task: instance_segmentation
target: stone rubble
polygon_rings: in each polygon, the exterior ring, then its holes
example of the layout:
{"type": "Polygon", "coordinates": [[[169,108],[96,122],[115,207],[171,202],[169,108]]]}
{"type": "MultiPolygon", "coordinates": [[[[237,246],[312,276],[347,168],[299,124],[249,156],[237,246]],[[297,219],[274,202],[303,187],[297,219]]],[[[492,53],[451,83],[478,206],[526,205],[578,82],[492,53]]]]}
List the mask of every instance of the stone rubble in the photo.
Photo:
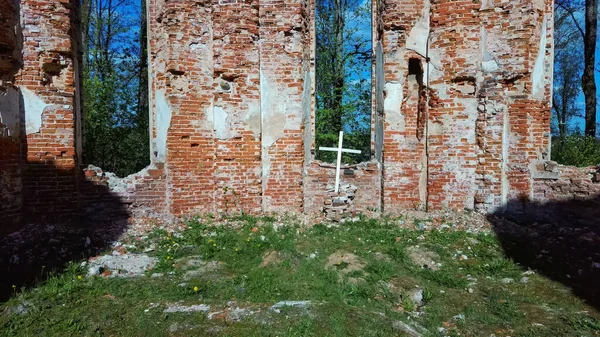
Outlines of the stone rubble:
{"type": "Polygon", "coordinates": [[[323,211],[325,219],[336,222],[340,222],[356,216],[356,208],[354,204],[355,195],[358,188],[354,185],[346,183],[340,183],[338,195],[333,191],[328,191],[324,204],[323,211]]]}
{"type": "Polygon", "coordinates": [[[142,276],[148,270],[154,267],[158,263],[158,259],[144,254],[140,254],[126,253],[128,254],[110,255],[105,255],[95,258],[90,259],[87,266],[88,270],[86,275],[91,276],[99,275],[109,277],[131,277],[142,276]]]}

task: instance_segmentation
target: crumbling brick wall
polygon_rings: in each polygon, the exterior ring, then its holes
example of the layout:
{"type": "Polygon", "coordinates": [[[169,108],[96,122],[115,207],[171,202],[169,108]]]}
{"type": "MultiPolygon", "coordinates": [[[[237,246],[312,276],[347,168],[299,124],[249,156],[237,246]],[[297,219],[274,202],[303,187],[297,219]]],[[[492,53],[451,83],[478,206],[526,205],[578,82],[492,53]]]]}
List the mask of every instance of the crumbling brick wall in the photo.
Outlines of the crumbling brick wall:
{"type": "Polygon", "coordinates": [[[156,0],[149,3],[149,27],[153,128],[153,147],[156,161],[166,163],[169,210],[176,215],[198,212],[220,212],[241,211],[253,213],[264,211],[302,211],[302,174],[303,156],[302,129],[303,57],[304,47],[303,20],[305,4],[301,1],[237,1],[229,2],[156,0]]]}
{"type": "Polygon", "coordinates": [[[551,1],[480,1],[435,0],[419,2],[417,7],[412,1],[386,1],[383,11],[385,66],[384,178],[384,210],[390,210],[396,206],[407,207],[420,203],[430,209],[449,208],[458,210],[475,208],[489,211],[518,196],[534,197],[528,163],[548,155],[551,80],[553,7],[551,1]],[[418,59],[425,72],[426,106],[418,103],[419,92],[409,66],[412,59],[418,59]],[[422,108],[427,118],[424,135],[421,130],[422,108]]]}
{"type": "Polygon", "coordinates": [[[534,196],[532,201],[543,203],[562,202],[574,200],[575,201],[582,201],[600,197],[600,167],[598,166],[579,168],[571,166],[559,165],[551,161],[537,161],[532,164],[531,169],[533,173],[533,186],[534,196]]]}
{"type": "MultiPolygon", "coordinates": [[[[529,163],[548,156],[548,143],[552,58],[552,3],[548,1],[501,2],[497,1],[468,2],[452,0],[409,1],[391,0],[374,2],[374,70],[373,164],[358,187],[357,196],[368,195],[367,201],[355,200],[359,210],[374,209],[390,213],[407,208],[492,210],[517,197],[535,198],[529,163]]],[[[174,214],[241,211],[253,213],[276,211],[313,213],[321,212],[327,179],[333,181],[334,168],[314,160],[314,62],[314,0],[289,2],[258,0],[242,2],[156,0],[149,3],[153,161],[165,164],[167,210],[174,214]]]]}
{"type": "Polygon", "coordinates": [[[21,220],[22,214],[22,171],[21,166],[22,158],[23,128],[24,124],[22,118],[20,97],[18,87],[15,86],[15,76],[21,63],[20,54],[21,47],[18,34],[19,28],[19,19],[18,2],[11,0],[0,0],[0,216],[3,220],[3,226],[0,226],[0,234],[14,230],[21,220]]]}
{"type": "MultiPolygon", "coordinates": [[[[9,101],[22,136],[0,136],[0,168],[4,182],[0,190],[0,214],[16,219],[21,214],[73,214],[89,205],[101,203],[108,187],[120,202],[179,216],[201,213],[241,212],[287,212],[312,214],[322,212],[327,186],[333,184],[335,168],[314,160],[314,56],[314,0],[257,0],[240,1],[193,0],[149,0],[148,5],[148,31],[152,166],[137,174],[119,180],[95,168],[80,169],[81,138],[77,0],[0,0],[0,111],[4,115],[9,101]]],[[[539,189],[532,167],[534,161],[548,159],[552,58],[553,5],[549,0],[496,1],[423,0],[391,0],[374,2],[374,101],[372,159],[354,168],[354,175],[345,177],[357,188],[353,202],[357,210],[392,213],[405,208],[493,210],[516,198],[536,200],[539,189]]]]}

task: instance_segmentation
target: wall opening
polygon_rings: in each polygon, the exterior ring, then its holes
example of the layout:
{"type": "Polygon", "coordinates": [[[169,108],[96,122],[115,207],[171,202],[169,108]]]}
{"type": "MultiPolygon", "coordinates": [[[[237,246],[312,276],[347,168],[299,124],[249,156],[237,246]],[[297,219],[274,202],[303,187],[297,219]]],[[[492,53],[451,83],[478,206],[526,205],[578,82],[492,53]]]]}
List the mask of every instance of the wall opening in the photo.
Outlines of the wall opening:
{"type": "Polygon", "coordinates": [[[145,1],[135,0],[114,1],[110,0],[82,0],[81,14],[82,22],[82,37],[83,71],[82,82],[84,127],[83,136],[83,163],[100,166],[103,170],[113,172],[119,176],[125,176],[139,171],[149,164],[149,142],[148,135],[149,119],[147,73],[147,47],[145,1]]]}
{"type": "MultiPolygon", "coordinates": [[[[354,163],[370,160],[371,156],[371,121],[372,99],[372,47],[371,0],[315,0],[315,75],[316,81],[315,104],[315,145],[317,149],[321,146],[337,146],[339,131],[344,131],[344,148],[362,150],[361,154],[344,154],[343,162],[354,163]]],[[[332,152],[316,151],[316,159],[332,163],[336,158],[336,154],[332,152]]]]}

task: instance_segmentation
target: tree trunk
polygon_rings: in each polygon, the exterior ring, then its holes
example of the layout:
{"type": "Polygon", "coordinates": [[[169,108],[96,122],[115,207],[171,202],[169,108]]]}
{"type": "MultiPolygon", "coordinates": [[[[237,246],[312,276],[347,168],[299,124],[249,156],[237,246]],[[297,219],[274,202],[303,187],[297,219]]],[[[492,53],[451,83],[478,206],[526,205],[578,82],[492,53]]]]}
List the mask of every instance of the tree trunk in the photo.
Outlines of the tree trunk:
{"type": "Polygon", "coordinates": [[[344,62],[343,37],[345,22],[344,14],[345,12],[345,0],[334,0],[334,7],[335,51],[334,79],[333,82],[334,86],[333,99],[333,104],[332,108],[335,113],[334,125],[332,125],[333,131],[337,132],[341,131],[343,112],[343,93],[345,85],[345,71],[344,62]]]}
{"type": "Polygon", "coordinates": [[[138,100],[137,118],[138,122],[138,127],[147,129],[149,124],[148,122],[149,116],[148,87],[148,67],[147,60],[148,62],[147,48],[147,26],[146,1],[143,0],[141,8],[140,43],[139,68],[138,72],[139,77],[138,100]]]}
{"type": "Polygon", "coordinates": [[[595,53],[596,49],[598,0],[586,0],[585,28],[584,49],[584,69],[582,77],[582,88],[585,98],[585,135],[595,137],[596,135],[596,99],[595,68],[595,53]]]}

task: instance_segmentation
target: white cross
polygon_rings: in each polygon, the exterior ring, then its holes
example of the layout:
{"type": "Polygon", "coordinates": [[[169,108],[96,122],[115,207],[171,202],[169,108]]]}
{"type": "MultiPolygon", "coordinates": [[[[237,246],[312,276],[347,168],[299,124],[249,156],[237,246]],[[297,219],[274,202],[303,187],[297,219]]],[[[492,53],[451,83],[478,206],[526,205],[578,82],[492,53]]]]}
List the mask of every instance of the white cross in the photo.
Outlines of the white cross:
{"type": "Polygon", "coordinates": [[[340,172],[341,164],[342,152],[348,153],[361,154],[361,150],[345,149],[342,148],[343,138],[343,131],[339,131],[339,144],[337,148],[325,147],[319,147],[319,150],[337,152],[336,178],[335,183],[335,193],[338,193],[339,189],[340,172]]]}

